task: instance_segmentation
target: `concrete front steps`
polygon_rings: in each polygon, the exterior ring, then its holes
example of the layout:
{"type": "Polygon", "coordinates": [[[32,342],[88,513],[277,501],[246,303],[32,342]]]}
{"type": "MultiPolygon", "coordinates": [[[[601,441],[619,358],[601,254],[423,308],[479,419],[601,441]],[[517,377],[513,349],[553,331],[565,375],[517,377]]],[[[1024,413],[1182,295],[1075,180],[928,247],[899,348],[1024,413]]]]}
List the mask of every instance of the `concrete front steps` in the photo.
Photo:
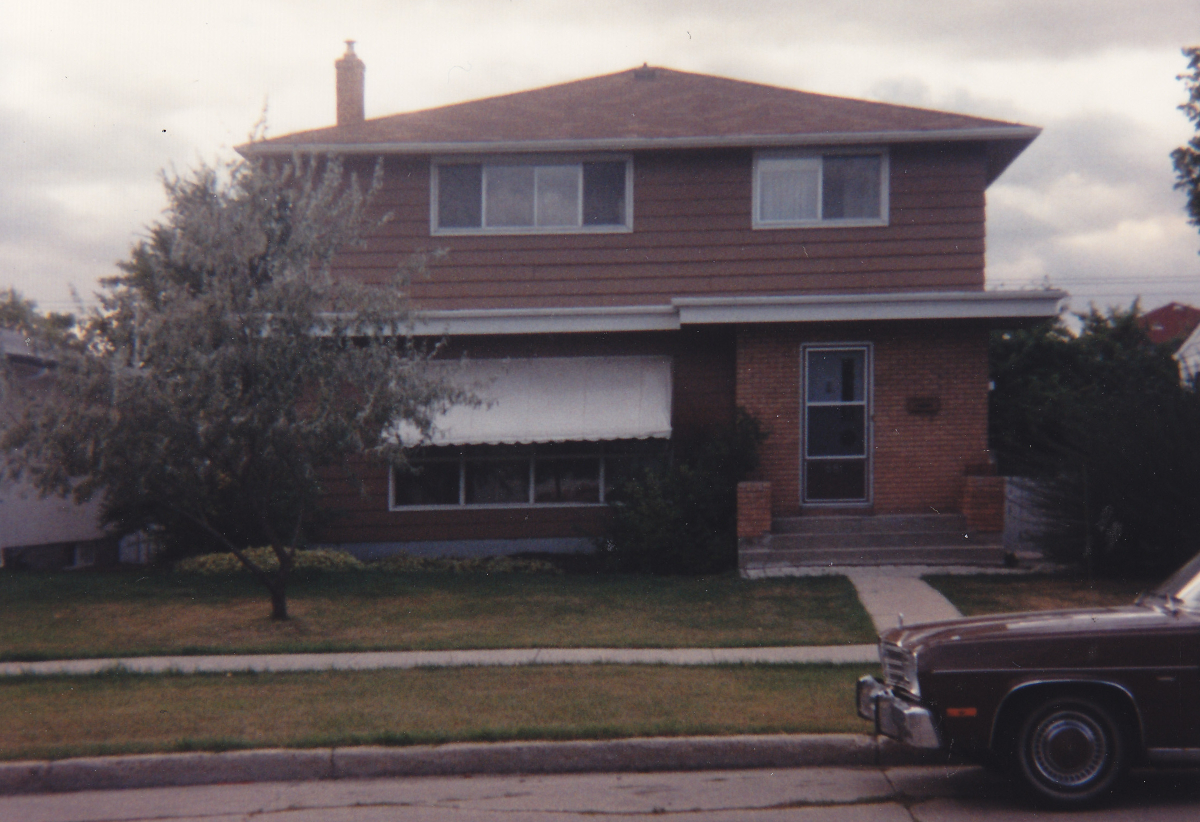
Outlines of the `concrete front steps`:
{"type": "Polygon", "coordinates": [[[771,533],[756,540],[744,540],[739,548],[739,569],[744,572],[778,570],[790,567],[896,565],[1004,565],[1005,557],[1001,533],[969,533],[963,516],[952,514],[863,516],[855,515],[804,516],[773,519],[771,533]]]}

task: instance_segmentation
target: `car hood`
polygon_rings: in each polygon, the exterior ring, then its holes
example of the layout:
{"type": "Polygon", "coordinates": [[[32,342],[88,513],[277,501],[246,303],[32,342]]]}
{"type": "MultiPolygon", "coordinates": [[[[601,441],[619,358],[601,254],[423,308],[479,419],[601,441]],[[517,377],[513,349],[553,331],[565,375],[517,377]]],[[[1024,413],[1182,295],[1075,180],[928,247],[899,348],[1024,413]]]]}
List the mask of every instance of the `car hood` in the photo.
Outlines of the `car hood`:
{"type": "Polygon", "coordinates": [[[1146,605],[999,614],[897,628],[884,633],[883,639],[914,651],[945,644],[955,645],[982,642],[1044,640],[1054,637],[1073,639],[1118,634],[1169,631],[1176,629],[1182,619],[1193,620],[1155,605],[1146,605]]]}

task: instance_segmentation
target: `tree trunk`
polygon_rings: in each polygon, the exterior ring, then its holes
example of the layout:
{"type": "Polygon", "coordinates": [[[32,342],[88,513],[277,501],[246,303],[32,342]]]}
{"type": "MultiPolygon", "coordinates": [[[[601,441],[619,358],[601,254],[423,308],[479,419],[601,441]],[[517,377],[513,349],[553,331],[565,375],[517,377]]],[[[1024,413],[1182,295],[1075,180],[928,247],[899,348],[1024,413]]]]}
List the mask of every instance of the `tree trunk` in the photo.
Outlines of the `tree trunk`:
{"type": "Polygon", "coordinates": [[[285,621],[289,619],[287,608],[286,590],[282,583],[277,583],[269,587],[272,606],[271,620],[285,621]]]}

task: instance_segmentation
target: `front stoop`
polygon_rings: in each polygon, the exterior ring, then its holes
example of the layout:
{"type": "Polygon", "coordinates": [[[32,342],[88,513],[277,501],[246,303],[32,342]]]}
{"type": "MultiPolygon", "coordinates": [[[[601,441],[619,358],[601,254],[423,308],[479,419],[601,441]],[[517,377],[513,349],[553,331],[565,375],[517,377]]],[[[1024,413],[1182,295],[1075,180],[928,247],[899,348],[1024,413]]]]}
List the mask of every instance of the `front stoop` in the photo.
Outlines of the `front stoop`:
{"type": "Polygon", "coordinates": [[[955,514],[839,516],[802,516],[773,519],[771,533],[739,541],[739,569],[743,574],[795,567],[897,565],[963,565],[1002,566],[1006,560],[1001,533],[968,532],[965,517],[955,514]]]}

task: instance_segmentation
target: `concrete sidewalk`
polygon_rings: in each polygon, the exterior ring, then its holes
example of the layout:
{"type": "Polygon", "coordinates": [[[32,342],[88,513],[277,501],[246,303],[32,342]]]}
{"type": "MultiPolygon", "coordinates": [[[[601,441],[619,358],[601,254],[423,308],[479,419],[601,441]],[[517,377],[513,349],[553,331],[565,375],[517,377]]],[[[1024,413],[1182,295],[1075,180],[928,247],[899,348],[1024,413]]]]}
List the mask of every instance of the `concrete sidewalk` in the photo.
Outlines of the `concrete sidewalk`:
{"type": "Polygon", "coordinates": [[[90,675],[117,669],[138,673],[294,672],[332,670],[357,671],[443,667],[588,664],[703,665],[736,664],[872,663],[879,661],[875,644],[845,646],[726,648],[616,649],[612,648],[528,649],[290,654],[140,657],[0,663],[0,676],[41,675],[90,675]]]}

